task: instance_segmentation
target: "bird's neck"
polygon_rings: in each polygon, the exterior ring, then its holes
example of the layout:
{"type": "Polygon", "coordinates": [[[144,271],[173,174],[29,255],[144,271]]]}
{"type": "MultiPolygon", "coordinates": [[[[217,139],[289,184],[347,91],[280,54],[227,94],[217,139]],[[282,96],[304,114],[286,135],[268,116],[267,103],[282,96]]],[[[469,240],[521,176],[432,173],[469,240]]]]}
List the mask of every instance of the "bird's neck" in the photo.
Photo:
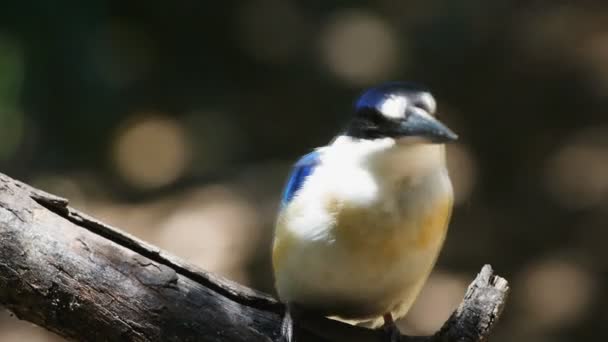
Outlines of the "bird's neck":
{"type": "Polygon", "coordinates": [[[355,167],[360,167],[368,170],[379,176],[388,182],[399,181],[405,179],[415,182],[437,172],[442,172],[446,169],[445,145],[424,143],[419,141],[403,142],[398,142],[391,138],[368,140],[360,140],[347,137],[339,137],[331,144],[334,154],[341,158],[332,158],[338,162],[351,164],[355,167]]]}

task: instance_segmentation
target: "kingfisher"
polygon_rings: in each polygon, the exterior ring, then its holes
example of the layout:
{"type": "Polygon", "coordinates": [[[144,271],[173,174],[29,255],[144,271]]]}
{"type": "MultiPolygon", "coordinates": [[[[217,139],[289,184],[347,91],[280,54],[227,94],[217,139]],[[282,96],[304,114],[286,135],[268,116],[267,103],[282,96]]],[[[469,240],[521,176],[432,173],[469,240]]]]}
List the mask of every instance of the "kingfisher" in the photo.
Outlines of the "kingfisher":
{"type": "Polygon", "coordinates": [[[328,145],[317,148],[297,160],[284,189],[274,235],[272,259],[277,294],[288,307],[283,332],[286,341],[293,341],[290,311],[301,310],[373,328],[383,325],[391,341],[398,341],[400,334],[394,322],[407,313],[432,270],[444,242],[453,204],[453,191],[446,164],[445,144],[457,140],[457,135],[436,118],[436,101],[427,88],[408,82],[389,82],[365,91],[355,103],[354,114],[344,129],[328,145]]]}

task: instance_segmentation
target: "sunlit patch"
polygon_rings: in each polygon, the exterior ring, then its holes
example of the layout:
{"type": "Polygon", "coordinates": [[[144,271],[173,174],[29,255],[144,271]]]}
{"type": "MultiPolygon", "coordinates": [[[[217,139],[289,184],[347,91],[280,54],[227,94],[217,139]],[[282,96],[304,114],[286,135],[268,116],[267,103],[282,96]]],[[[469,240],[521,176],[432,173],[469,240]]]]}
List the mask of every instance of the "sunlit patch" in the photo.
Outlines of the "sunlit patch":
{"type": "Polygon", "coordinates": [[[170,118],[157,114],[146,114],[142,115],[136,114],[127,120],[125,124],[119,129],[112,153],[113,159],[118,172],[126,182],[135,187],[142,188],[154,188],[166,185],[178,179],[183,173],[189,162],[190,147],[180,123],[170,118]]]}
{"type": "Polygon", "coordinates": [[[330,17],[321,33],[321,58],[324,63],[334,75],[345,82],[357,85],[368,85],[386,79],[404,63],[404,57],[401,51],[396,33],[387,21],[369,12],[361,10],[343,10],[330,17]]]}

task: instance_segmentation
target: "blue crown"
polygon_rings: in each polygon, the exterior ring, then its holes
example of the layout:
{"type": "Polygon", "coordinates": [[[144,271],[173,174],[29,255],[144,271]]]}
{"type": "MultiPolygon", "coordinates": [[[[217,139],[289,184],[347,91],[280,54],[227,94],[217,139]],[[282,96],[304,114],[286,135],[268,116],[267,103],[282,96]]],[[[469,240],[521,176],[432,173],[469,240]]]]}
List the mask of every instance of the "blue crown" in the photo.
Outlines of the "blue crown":
{"type": "Polygon", "coordinates": [[[379,109],[385,101],[388,98],[392,95],[402,94],[414,92],[428,91],[427,88],[417,84],[409,82],[387,82],[367,90],[359,97],[355,105],[355,110],[357,111],[368,108],[375,109],[379,109]]]}

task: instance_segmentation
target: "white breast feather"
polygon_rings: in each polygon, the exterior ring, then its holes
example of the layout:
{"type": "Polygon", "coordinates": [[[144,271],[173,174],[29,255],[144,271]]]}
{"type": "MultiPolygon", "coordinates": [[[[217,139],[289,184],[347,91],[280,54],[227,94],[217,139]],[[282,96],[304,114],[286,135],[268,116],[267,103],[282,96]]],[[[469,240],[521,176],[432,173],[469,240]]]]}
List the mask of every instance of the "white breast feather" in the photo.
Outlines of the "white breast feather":
{"type": "MultiPolygon", "coordinates": [[[[328,302],[338,294],[355,302],[360,301],[363,306],[392,305],[397,299],[383,297],[395,295],[395,291],[389,289],[405,287],[404,296],[413,297],[403,299],[406,312],[434,263],[439,248],[412,254],[405,260],[400,260],[394,268],[377,270],[381,276],[372,276],[379,279],[369,281],[361,271],[362,264],[354,264],[340,243],[336,241],[336,213],[328,209],[328,202],[338,199],[340,205],[363,210],[363,214],[372,216],[377,227],[390,226],[405,211],[424,212],[426,204],[440,196],[451,197],[451,185],[444,166],[442,146],[434,145],[422,145],[418,148],[397,148],[394,140],[390,139],[354,143],[350,138],[342,137],[331,145],[319,150],[321,163],[305,181],[304,185],[283,212],[277,234],[290,235],[294,241],[276,273],[277,289],[282,300],[306,303],[328,302]],[[403,185],[417,190],[408,194],[407,207],[398,207],[403,185]]],[[[413,223],[418,219],[408,214],[413,223]]]]}

